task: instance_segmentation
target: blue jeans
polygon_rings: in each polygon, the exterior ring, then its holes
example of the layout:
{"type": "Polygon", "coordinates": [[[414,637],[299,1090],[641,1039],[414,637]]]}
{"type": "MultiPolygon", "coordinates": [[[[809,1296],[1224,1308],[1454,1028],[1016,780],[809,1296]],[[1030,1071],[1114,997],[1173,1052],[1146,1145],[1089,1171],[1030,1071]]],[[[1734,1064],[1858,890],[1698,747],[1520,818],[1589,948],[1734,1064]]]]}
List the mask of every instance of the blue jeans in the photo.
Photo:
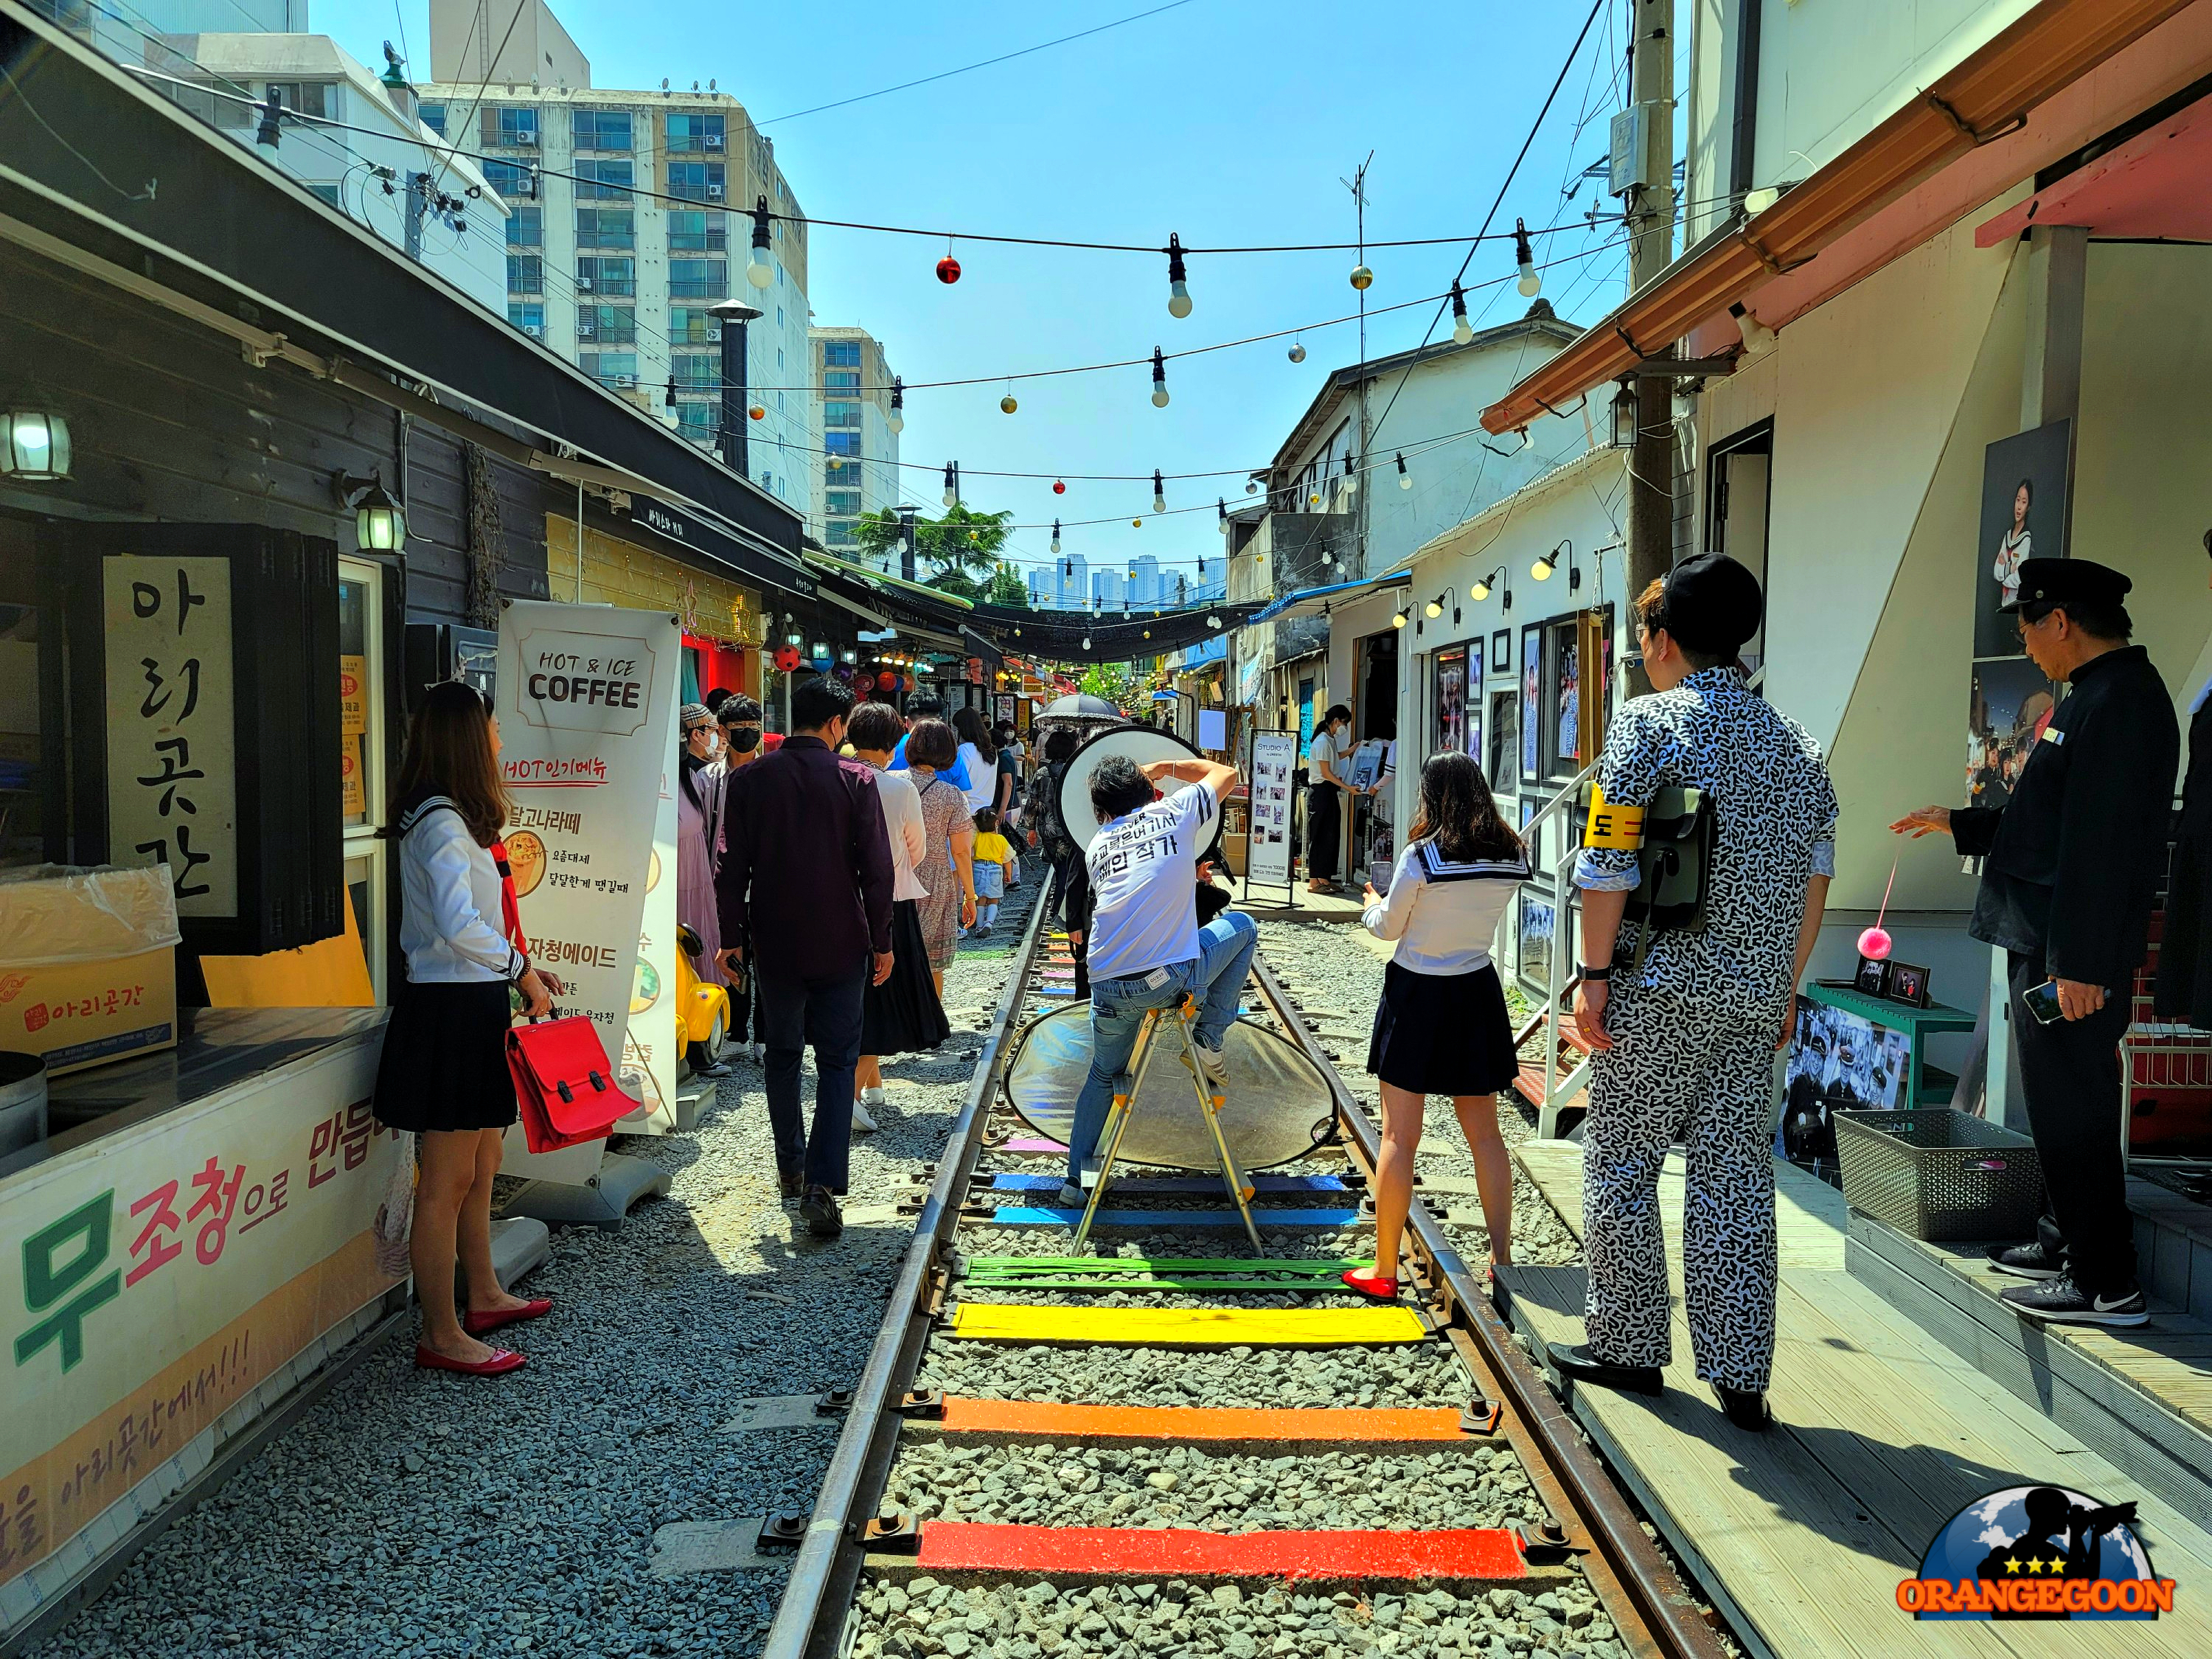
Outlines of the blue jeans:
{"type": "Polygon", "coordinates": [[[1240,996],[1257,943],[1256,924],[1246,914],[1229,910],[1199,931],[1200,957],[1157,970],[1161,976],[1158,985],[1147,984],[1147,975],[1091,981],[1092,1056],[1089,1073],[1078,1100],[1069,1148],[1069,1182],[1079,1183],[1082,1161],[1094,1152],[1118,1081],[1133,1053],[1146,1011],[1176,1008],[1187,994],[1200,1003],[1193,1037],[1209,1047],[1218,1047],[1237,1015],[1240,996]]]}

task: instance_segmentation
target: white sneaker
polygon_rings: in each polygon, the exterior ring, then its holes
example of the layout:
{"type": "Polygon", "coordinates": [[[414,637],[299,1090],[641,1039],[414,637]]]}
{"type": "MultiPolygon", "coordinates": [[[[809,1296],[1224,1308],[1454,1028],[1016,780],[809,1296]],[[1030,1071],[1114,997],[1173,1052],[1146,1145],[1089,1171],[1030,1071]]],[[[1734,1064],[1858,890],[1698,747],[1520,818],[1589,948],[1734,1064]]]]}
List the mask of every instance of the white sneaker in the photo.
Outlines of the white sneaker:
{"type": "Polygon", "coordinates": [[[855,1099],[852,1110],[852,1127],[856,1133],[872,1133],[877,1130],[878,1125],[861,1101],[855,1099]]]}
{"type": "Polygon", "coordinates": [[[1191,1051],[1200,1071],[1208,1080],[1218,1087],[1224,1088],[1228,1080],[1228,1070],[1224,1051],[1222,1048],[1208,1046],[1194,1035],[1190,1040],[1191,1051]]]}
{"type": "Polygon", "coordinates": [[[881,1085],[863,1087],[860,1098],[862,1104],[870,1107],[880,1107],[885,1103],[885,1091],[881,1085]]]}

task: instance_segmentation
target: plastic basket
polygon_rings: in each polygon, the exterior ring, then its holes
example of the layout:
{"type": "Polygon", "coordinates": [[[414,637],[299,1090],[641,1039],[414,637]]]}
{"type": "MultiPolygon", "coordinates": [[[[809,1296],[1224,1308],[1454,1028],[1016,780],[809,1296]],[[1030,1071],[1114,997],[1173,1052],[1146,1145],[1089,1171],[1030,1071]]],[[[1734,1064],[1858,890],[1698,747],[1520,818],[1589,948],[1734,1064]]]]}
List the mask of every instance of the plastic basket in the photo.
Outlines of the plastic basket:
{"type": "Polygon", "coordinates": [[[1911,1237],[1923,1240],[2019,1238],[2033,1235],[2045,1196],[2039,1157],[2030,1138],[1954,1109],[1834,1113],[1838,1161],[1846,1200],[1852,1207],[1911,1237]]]}

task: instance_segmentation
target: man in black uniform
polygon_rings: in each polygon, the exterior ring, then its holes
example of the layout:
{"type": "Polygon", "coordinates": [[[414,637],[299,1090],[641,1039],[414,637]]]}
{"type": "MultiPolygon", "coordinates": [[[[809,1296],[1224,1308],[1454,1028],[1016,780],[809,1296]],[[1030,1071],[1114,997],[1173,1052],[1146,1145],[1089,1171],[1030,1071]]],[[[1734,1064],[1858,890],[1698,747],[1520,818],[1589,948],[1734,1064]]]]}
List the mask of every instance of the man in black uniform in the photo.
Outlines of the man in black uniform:
{"type": "Polygon", "coordinates": [[[2032,558],[2022,562],[2017,623],[2028,655],[2048,677],[2072,687],[2031,748],[2008,805],[2002,808],[1922,808],[1891,827],[1916,836],[1948,828],[1960,853],[1986,858],[1969,933],[2008,953],[2009,1018],[2018,1046],[2027,1115],[2045,1180],[2046,1204],[2035,1241],[1990,1250],[2000,1271],[2036,1282],[2003,1293],[2006,1303],[2036,1320],[2130,1326],[2146,1322],[2146,1305],[2138,1284],[2121,1145],[2123,1101],[2117,1046],[2128,1024],[2133,975],[2145,957],[2148,915],[2164,860],[2179,746],[2172,696],[2142,648],[2128,643],[2132,625],[2123,602],[2132,584],[2123,574],[2087,560],[2032,558]],[[2050,985],[2060,1016],[2046,1024],[2023,998],[2050,985]]]}

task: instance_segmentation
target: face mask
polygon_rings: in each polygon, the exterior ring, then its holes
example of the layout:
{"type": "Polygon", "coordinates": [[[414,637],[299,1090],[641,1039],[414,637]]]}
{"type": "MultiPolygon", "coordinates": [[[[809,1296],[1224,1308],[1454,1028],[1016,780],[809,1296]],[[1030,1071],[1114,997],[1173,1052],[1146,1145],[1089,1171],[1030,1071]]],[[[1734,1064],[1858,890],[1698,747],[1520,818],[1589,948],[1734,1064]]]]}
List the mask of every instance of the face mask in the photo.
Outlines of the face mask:
{"type": "Polygon", "coordinates": [[[752,752],[759,744],[763,735],[761,727],[737,726],[725,728],[725,737],[727,747],[732,754],[744,754],[752,752]]]}

